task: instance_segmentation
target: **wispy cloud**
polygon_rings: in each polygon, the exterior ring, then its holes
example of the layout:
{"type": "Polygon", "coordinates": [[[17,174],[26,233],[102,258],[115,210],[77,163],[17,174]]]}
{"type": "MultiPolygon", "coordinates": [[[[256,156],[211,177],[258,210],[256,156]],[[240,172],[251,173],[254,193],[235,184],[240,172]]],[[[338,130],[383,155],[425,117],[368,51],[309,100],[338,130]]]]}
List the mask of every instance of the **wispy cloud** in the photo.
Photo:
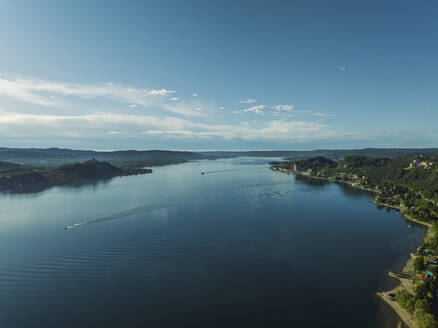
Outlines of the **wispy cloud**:
{"type": "Polygon", "coordinates": [[[90,138],[97,140],[103,140],[110,143],[121,138],[125,140],[142,140],[149,141],[148,137],[155,138],[198,140],[212,140],[215,144],[217,140],[230,141],[269,142],[287,144],[317,142],[326,142],[330,140],[347,142],[352,147],[364,147],[372,142],[382,147],[398,147],[401,143],[406,147],[414,147],[420,143],[426,144],[432,147],[438,135],[438,131],[425,131],[421,129],[376,130],[367,134],[357,133],[348,133],[335,130],[329,126],[318,122],[278,120],[271,120],[259,125],[253,122],[242,122],[238,124],[209,124],[190,121],[186,119],[171,117],[160,118],[152,116],[119,114],[103,112],[97,112],[92,114],[63,116],[59,115],[25,114],[12,112],[3,109],[0,113],[0,140],[24,140],[27,145],[30,140],[35,140],[35,136],[49,140],[77,141],[81,146],[90,138]]]}
{"type": "Polygon", "coordinates": [[[173,101],[177,99],[176,97],[170,97],[175,91],[162,88],[160,89],[141,89],[110,82],[100,85],[67,83],[57,82],[5,74],[0,74],[0,96],[6,96],[22,102],[51,107],[57,107],[69,105],[71,101],[71,97],[75,97],[84,99],[103,98],[125,103],[131,104],[132,107],[137,106],[148,108],[160,109],[186,116],[199,116],[199,112],[188,106],[177,106],[169,104],[169,100],[173,101]],[[54,97],[55,94],[61,97],[54,97]]]}
{"type": "Polygon", "coordinates": [[[347,70],[347,67],[346,66],[341,66],[337,68],[341,71],[343,71],[347,70]]]}
{"type": "Polygon", "coordinates": [[[257,114],[263,114],[263,109],[264,109],[268,106],[264,105],[256,105],[258,106],[253,106],[246,109],[241,110],[237,110],[233,111],[234,114],[245,113],[251,112],[257,114]]]}
{"type": "MultiPolygon", "coordinates": [[[[309,118],[294,121],[295,115],[324,116],[326,114],[295,110],[295,106],[286,104],[245,106],[241,109],[233,112],[236,116],[226,118],[229,113],[224,107],[212,102],[206,103],[197,98],[188,97],[181,99],[175,95],[175,91],[162,88],[146,89],[110,82],[99,84],[86,84],[57,82],[15,75],[0,74],[0,99],[9,99],[5,103],[7,107],[18,105],[13,111],[0,108],[0,140],[35,140],[35,136],[49,140],[68,141],[80,143],[89,140],[104,140],[102,144],[108,143],[113,137],[115,142],[132,138],[136,140],[158,140],[162,137],[167,139],[190,138],[230,141],[240,140],[249,141],[281,141],[312,140],[331,136],[335,133],[327,126],[318,122],[309,122],[309,118]],[[259,114],[257,121],[241,122],[243,117],[247,118],[252,116],[245,113],[259,114]]],[[[240,100],[240,104],[251,104],[257,101],[252,98],[240,100]]]]}
{"type": "Polygon", "coordinates": [[[196,93],[193,93],[192,96],[194,97],[196,97],[200,94],[196,93]]]}
{"type": "Polygon", "coordinates": [[[252,126],[248,123],[236,125],[226,124],[206,124],[173,117],[158,118],[154,116],[119,114],[104,112],[100,112],[84,115],[71,115],[67,116],[26,114],[3,111],[0,114],[0,138],[18,138],[40,136],[55,138],[63,137],[83,139],[93,137],[115,136],[123,133],[125,136],[146,135],[164,135],[168,138],[177,137],[220,138],[226,140],[240,139],[245,140],[300,140],[325,138],[336,134],[323,124],[312,122],[275,120],[269,121],[262,126],[252,126]]]}
{"type": "Polygon", "coordinates": [[[294,110],[291,114],[291,115],[296,116],[312,116],[323,117],[332,116],[334,115],[326,113],[320,112],[316,112],[309,110],[294,110]]]}
{"type": "Polygon", "coordinates": [[[258,114],[264,113],[263,112],[262,110],[268,106],[264,105],[256,105],[258,106],[253,106],[249,108],[243,110],[243,112],[252,112],[258,114]]]}
{"type": "Polygon", "coordinates": [[[273,105],[273,108],[278,111],[286,111],[290,112],[294,111],[295,107],[294,105],[273,105]]]}
{"type": "Polygon", "coordinates": [[[256,103],[256,99],[252,98],[248,98],[250,99],[246,99],[237,101],[238,104],[247,104],[256,103]]]}
{"type": "Polygon", "coordinates": [[[42,96],[38,94],[34,93],[35,89],[31,83],[24,83],[23,81],[5,78],[4,76],[0,76],[0,96],[6,96],[11,97],[22,101],[34,104],[46,106],[55,106],[56,102],[54,101],[52,96],[42,96]]]}

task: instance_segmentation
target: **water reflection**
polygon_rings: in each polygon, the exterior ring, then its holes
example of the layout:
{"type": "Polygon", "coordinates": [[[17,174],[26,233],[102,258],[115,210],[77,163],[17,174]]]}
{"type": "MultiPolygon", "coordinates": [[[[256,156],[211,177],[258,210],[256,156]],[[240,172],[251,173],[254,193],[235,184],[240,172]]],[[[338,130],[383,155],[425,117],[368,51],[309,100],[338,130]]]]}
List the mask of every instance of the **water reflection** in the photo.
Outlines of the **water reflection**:
{"type": "Polygon", "coordinates": [[[308,177],[304,175],[302,175],[296,174],[295,176],[294,174],[294,179],[297,181],[304,183],[309,186],[317,188],[321,188],[326,187],[326,186],[331,184],[332,183],[328,181],[323,179],[319,179],[308,177]]]}
{"type": "Polygon", "coordinates": [[[61,186],[40,187],[36,187],[20,188],[15,190],[9,191],[0,190],[0,196],[3,195],[36,195],[42,192],[50,190],[56,188],[79,189],[83,187],[90,187],[94,189],[107,185],[114,179],[119,178],[118,176],[113,178],[105,178],[97,180],[77,183],[61,186]]]}
{"type": "Polygon", "coordinates": [[[408,229],[403,219],[394,212],[377,211],[368,193],[359,193],[322,180],[312,180],[271,171],[264,161],[256,165],[241,162],[230,160],[203,161],[159,168],[149,175],[115,179],[105,184],[75,188],[57,188],[28,197],[0,196],[1,219],[0,225],[0,321],[7,327],[60,327],[96,326],[201,327],[249,326],[254,327],[383,327],[385,323],[374,295],[386,278],[385,271],[395,267],[420,242],[423,228],[408,229]],[[65,232],[62,228],[84,217],[89,221],[124,214],[123,220],[106,221],[65,232]],[[203,171],[217,173],[201,175],[203,171]]]}

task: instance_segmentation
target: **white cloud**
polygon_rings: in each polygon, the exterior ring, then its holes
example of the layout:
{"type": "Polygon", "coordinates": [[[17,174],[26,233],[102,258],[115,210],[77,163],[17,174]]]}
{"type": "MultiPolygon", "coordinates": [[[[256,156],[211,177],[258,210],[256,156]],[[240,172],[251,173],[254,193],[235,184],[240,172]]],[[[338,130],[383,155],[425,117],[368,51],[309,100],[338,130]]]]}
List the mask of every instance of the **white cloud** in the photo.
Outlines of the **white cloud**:
{"type": "Polygon", "coordinates": [[[140,133],[144,135],[159,136],[170,138],[193,138],[197,137],[204,138],[209,138],[213,137],[207,132],[196,132],[188,130],[172,130],[168,131],[164,130],[147,130],[149,131],[144,131],[140,133]]]}
{"type": "Polygon", "coordinates": [[[293,117],[293,114],[286,112],[278,111],[276,111],[272,113],[273,116],[278,117],[285,119],[287,119],[293,117]]]}
{"type": "Polygon", "coordinates": [[[266,105],[256,105],[258,106],[253,106],[246,109],[240,110],[235,110],[231,113],[235,114],[239,114],[251,112],[257,114],[263,114],[263,109],[267,107],[266,105]]]}
{"type": "Polygon", "coordinates": [[[56,102],[52,98],[45,96],[38,95],[33,93],[34,90],[31,83],[20,83],[20,81],[17,81],[5,79],[0,75],[0,96],[6,96],[14,98],[22,101],[39,105],[50,106],[55,106],[56,102]]]}
{"type": "Polygon", "coordinates": [[[242,104],[249,104],[254,103],[257,101],[253,98],[248,98],[250,99],[246,99],[238,101],[237,102],[237,103],[242,104]]]}
{"type": "Polygon", "coordinates": [[[253,106],[245,109],[239,110],[233,110],[232,113],[235,114],[250,113],[259,114],[263,114],[263,109],[267,107],[266,105],[256,105],[258,106],[253,106]]]}
{"type": "Polygon", "coordinates": [[[295,112],[294,110],[294,115],[299,115],[304,114],[311,115],[312,112],[309,110],[296,110],[295,112]]]}
{"type": "Polygon", "coordinates": [[[264,113],[263,112],[262,110],[268,106],[264,105],[256,105],[258,106],[253,106],[249,108],[242,110],[242,112],[252,112],[258,114],[264,113]]]}
{"type": "Polygon", "coordinates": [[[294,105],[273,105],[273,108],[278,111],[287,111],[291,112],[294,111],[295,107],[294,105]]]}
{"type": "MultiPolygon", "coordinates": [[[[20,92],[36,93],[49,92],[57,93],[66,96],[76,96],[85,98],[96,97],[105,97],[116,100],[125,101],[132,99],[143,99],[139,102],[144,104],[146,96],[168,96],[176,91],[161,89],[138,89],[111,84],[100,85],[77,84],[46,81],[32,78],[25,78],[4,74],[0,74],[0,93],[26,101],[20,92]]],[[[27,101],[32,102],[33,98],[27,101]]]]}
{"type": "Polygon", "coordinates": [[[212,124],[200,123],[174,117],[159,118],[154,116],[119,114],[103,112],[97,112],[92,114],[63,116],[57,115],[46,115],[26,114],[3,111],[0,115],[0,138],[34,138],[36,134],[41,137],[60,138],[60,137],[81,139],[93,137],[101,137],[121,134],[121,131],[127,131],[123,133],[127,137],[135,135],[165,135],[169,138],[174,137],[220,138],[226,140],[242,139],[247,140],[308,140],[325,138],[336,135],[323,124],[312,122],[276,120],[268,121],[262,125],[250,127],[246,122],[238,125],[224,124],[212,124]]]}
{"type": "Polygon", "coordinates": [[[192,96],[194,97],[196,97],[200,94],[196,93],[193,93],[192,96]]]}
{"type": "Polygon", "coordinates": [[[107,83],[101,85],[79,84],[55,82],[31,78],[26,78],[14,75],[0,74],[0,96],[6,96],[20,101],[37,105],[56,107],[66,106],[71,104],[72,97],[86,99],[103,98],[125,103],[132,104],[155,110],[160,109],[182,115],[187,116],[199,116],[200,113],[189,106],[177,106],[169,104],[169,98],[175,91],[164,89],[139,89],[119,84],[107,83]],[[53,99],[48,93],[62,96],[62,99],[53,99]]]}
{"type": "Polygon", "coordinates": [[[337,68],[340,69],[338,70],[344,71],[348,68],[345,66],[341,66],[337,68]]]}
{"type": "Polygon", "coordinates": [[[316,116],[321,117],[334,116],[331,114],[329,114],[321,112],[314,112],[310,110],[294,110],[293,113],[294,116],[300,116],[304,115],[307,116],[316,116]]]}
{"type": "MultiPolygon", "coordinates": [[[[244,113],[262,114],[260,120],[240,123],[239,117],[234,117],[232,123],[219,123],[228,112],[218,112],[226,108],[212,103],[205,103],[189,97],[190,101],[181,101],[173,95],[174,91],[163,89],[141,89],[128,85],[106,83],[99,85],[62,83],[0,74],[0,97],[8,97],[29,104],[26,108],[18,106],[18,111],[26,112],[8,111],[0,108],[0,140],[35,140],[35,136],[55,140],[71,140],[75,142],[86,142],[87,138],[107,138],[104,140],[134,138],[170,138],[217,138],[225,140],[247,140],[251,141],[280,140],[290,141],[323,138],[334,135],[326,126],[317,122],[292,121],[292,115],[325,116],[326,114],[295,110],[294,105],[257,105],[233,111],[242,118],[244,113]],[[89,109],[97,106],[107,108],[107,112],[91,110],[89,109]],[[128,106],[137,110],[127,111],[128,106]],[[94,98],[103,98],[99,103],[94,98]]],[[[247,99],[245,103],[254,103],[253,99],[247,99]]]]}
{"type": "MultiPolygon", "coordinates": [[[[148,90],[146,89],[142,90],[150,95],[155,95],[166,96],[170,94],[175,92],[176,91],[172,91],[164,89],[157,90],[153,89],[148,90]]],[[[128,89],[128,91],[135,91],[132,89],[128,89]]]]}
{"type": "Polygon", "coordinates": [[[194,107],[194,106],[190,104],[189,105],[185,104],[176,103],[172,104],[161,104],[160,107],[170,112],[176,113],[184,116],[195,117],[205,117],[210,116],[206,113],[196,109],[198,106],[194,107]]]}
{"type": "Polygon", "coordinates": [[[226,140],[243,139],[248,141],[277,140],[304,140],[310,138],[324,138],[334,134],[325,129],[324,125],[308,122],[288,122],[275,120],[268,122],[267,127],[259,128],[253,128],[249,127],[249,123],[245,122],[237,126],[223,125],[189,124],[185,125],[185,129],[171,130],[153,130],[142,131],[141,134],[151,135],[155,135],[170,137],[210,138],[219,137],[226,140]]]}

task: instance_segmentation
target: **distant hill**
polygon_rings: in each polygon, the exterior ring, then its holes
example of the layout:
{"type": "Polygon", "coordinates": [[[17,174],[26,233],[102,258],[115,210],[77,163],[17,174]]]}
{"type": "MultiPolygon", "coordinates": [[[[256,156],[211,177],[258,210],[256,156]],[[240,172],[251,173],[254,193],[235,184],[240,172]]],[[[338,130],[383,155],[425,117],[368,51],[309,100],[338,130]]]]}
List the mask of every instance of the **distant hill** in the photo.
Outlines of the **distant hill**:
{"type": "Polygon", "coordinates": [[[35,148],[10,148],[0,147],[0,161],[4,161],[12,163],[36,165],[42,165],[53,166],[76,162],[84,162],[92,159],[96,159],[102,161],[107,161],[115,165],[122,166],[131,166],[135,167],[174,164],[202,158],[203,156],[194,152],[172,151],[155,150],[141,151],[132,150],[122,151],[101,151],[79,150],[52,148],[43,149],[35,148]]]}
{"type": "Polygon", "coordinates": [[[368,157],[382,157],[393,158],[410,156],[418,154],[429,155],[438,154],[438,148],[413,148],[409,149],[405,148],[400,149],[382,148],[349,149],[343,150],[324,150],[324,149],[305,151],[282,150],[268,151],[207,151],[201,152],[153,150],[139,151],[135,150],[117,151],[104,151],[78,150],[54,148],[41,149],[37,148],[10,148],[0,147],[0,161],[21,164],[47,166],[56,166],[70,163],[83,162],[93,159],[101,161],[106,161],[116,166],[129,167],[140,167],[165,165],[181,163],[193,160],[206,159],[231,158],[244,156],[255,157],[278,157],[290,159],[301,159],[318,156],[323,156],[332,159],[341,159],[351,155],[358,155],[368,157]]]}
{"type": "Polygon", "coordinates": [[[20,166],[21,165],[7,162],[4,162],[0,161],[0,171],[2,171],[10,169],[14,169],[20,167],[20,166]]]}
{"type": "Polygon", "coordinates": [[[333,159],[341,159],[351,155],[358,155],[368,157],[383,157],[394,158],[410,156],[418,154],[429,155],[438,154],[438,148],[391,148],[367,148],[363,149],[330,150],[319,149],[321,150],[299,151],[217,151],[199,152],[204,156],[210,158],[229,158],[242,156],[259,157],[281,157],[289,159],[303,159],[317,156],[321,156],[333,159]]]}

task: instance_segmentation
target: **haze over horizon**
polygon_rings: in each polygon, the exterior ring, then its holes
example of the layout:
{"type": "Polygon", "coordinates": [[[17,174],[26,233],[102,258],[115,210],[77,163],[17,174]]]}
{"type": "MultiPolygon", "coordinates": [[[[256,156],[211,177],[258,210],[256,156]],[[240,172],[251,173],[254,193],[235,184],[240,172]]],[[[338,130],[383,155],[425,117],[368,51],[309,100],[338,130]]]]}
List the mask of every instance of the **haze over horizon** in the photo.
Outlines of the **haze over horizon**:
{"type": "Polygon", "coordinates": [[[370,147],[417,148],[438,147],[438,102],[436,89],[438,80],[438,44],[434,42],[438,28],[436,17],[438,3],[433,1],[271,1],[208,2],[204,1],[117,2],[81,1],[69,2],[49,1],[27,2],[4,0],[0,2],[0,36],[2,43],[0,64],[0,147],[50,147],[105,150],[126,149],[213,150],[292,150],[365,148],[370,147]]]}

